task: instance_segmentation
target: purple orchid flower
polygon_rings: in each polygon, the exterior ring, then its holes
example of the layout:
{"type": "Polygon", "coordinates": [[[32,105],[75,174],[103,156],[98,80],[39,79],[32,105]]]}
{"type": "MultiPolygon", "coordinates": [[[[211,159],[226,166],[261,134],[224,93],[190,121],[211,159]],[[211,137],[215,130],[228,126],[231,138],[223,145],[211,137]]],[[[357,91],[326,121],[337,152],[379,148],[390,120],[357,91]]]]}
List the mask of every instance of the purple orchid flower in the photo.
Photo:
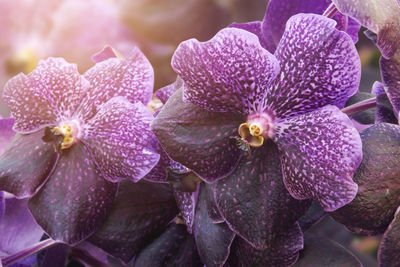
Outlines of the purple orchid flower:
{"type": "Polygon", "coordinates": [[[156,150],[157,141],[148,126],[153,118],[144,105],[149,101],[152,95],[153,79],[153,70],[146,58],[138,49],[134,49],[128,59],[112,58],[98,63],[83,75],[79,74],[76,65],[67,63],[63,58],[50,58],[44,61],[40,61],[38,67],[28,75],[20,74],[9,81],[4,89],[3,98],[10,108],[15,121],[14,129],[17,133],[11,145],[0,159],[0,189],[12,193],[18,198],[29,198],[29,208],[38,223],[54,240],[70,244],[74,244],[85,238],[96,230],[105,218],[112,205],[120,179],[140,180],[156,165],[160,157],[156,150]]]}
{"type": "Polygon", "coordinates": [[[378,2],[371,0],[332,0],[332,1],[338,9],[342,13],[352,17],[357,20],[361,24],[377,35],[376,43],[382,54],[386,58],[391,58],[398,48],[400,39],[398,34],[400,30],[400,4],[398,0],[382,0],[378,2]]]}
{"type": "MultiPolygon", "coordinates": [[[[332,2],[329,0],[303,0],[299,1],[287,0],[271,0],[268,5],[263,22],[258,21],[254,22],[241,24],[235,23],[230,26],[232,27],[241,28],[249,31],[255,34],[259,37],[261,45],[266,49],[272,53],[275,51],[285,31],[286,22],[294,15],[301,13],[313,13],[322,15],[332,2]]],[[[336,29],[346,32],[350,35],[354,42],[358,42],[358,33],[360,26],[356,21],[338,12],[331,17],[337,22],[336,29]]]]}
{"type": "Polygon", "coordinates": [[[172,66],[184,82],[183,87],[172,96],[152,123],[152,129],[171,158],[185,165],[207,182],[214,183],[214,197],[219,211],[231,228],[243,238],[256,247],[264,247],[273,234],[289,227],[303,214],[309,202],[297,201],[312,198],[317,199],[326,211],[332,211],[350,202],[356,194],[357,186],[351,178],[361,161],[362,154],[360,136],[347,116],[340,112],[348,98],[357,91],[360,75],[360,62],[352,40],[348,35],[335,29],[335,21],[318,15],[298,14],[288,21],[286,30],[274,55],[261,47],[257,37],[250,32],[233,28],[224,29],[208,42],[200,43],[196,40],[189,40],[180,44],[173,57],[172,66]],[[285,186],[291,195],[286,193],[285,186]]]}

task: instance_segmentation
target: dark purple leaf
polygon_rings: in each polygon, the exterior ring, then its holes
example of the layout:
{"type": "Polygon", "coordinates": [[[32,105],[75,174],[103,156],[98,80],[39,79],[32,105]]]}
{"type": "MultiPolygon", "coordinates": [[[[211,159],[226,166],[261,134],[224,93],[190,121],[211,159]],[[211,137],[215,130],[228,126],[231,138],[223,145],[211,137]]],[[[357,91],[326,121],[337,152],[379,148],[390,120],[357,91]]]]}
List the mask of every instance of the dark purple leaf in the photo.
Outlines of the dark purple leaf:
{"type": "Polygon", "coordinates": [[[298,221],[299,224],[303,232],[307,231],[307,230],[315,224],[319,222],[326,214],[326,213],[323,209],[318,203],[317,201],[313,201],[310,207],[307,211],[298,221]]]}
{"type": "Polygon", "coordinates": [[[149,242],[163,231],[167,225],[178,213],[178,209],[176,205],[172,190],[168,185],[152,183],[141,181],[135,183],[128,181],[121,181],[116,199],[106,220],[96,233],[89,238],[89,242],[101,248],[109,254],[126,262],[128,262],[149,242]]]}
{"type": "Polygon", "coordinates": [[[226,223],[221,223],[215,224],[209,216],[208,211],[208,204],[207,206],[208,197],[205,184],[201,184],[199,198],[196,209],[194,225],[194,235],[199,255],[202,260],[207,267],[222,266],[228,258],[230,252],[230,248],[234,238],[235,234],[231,231],[226,223]]]}
{"type": "Polygon", "coordinates": [[[299,252],[303,247],[303,236],[298,223],[293,224],[287,231],[276,236],[276,237],[269,247],[263,250],[258,250],[253,247],[244,240],[240,238],[236,238],[231,249],[231,254],[228,260],[229,266],[239,266],[243,267],[252,266],[268,266],[281,267],[290,266],[295,263],[299,256],[299,252]]]}
{"type": "Polygon", "coordinates": [[[353,254],[337,243],[333,241],[326,238],[314,236],[307,233],[304,238],[304,249],[305,250],[301,251],[299,259],[294,266],[297,267],[323,266],[326,267],[362,267],[362,264],[360,262],[353,254]]]}
{"type": "Polygon", "coordinates": [[[134,266],[142,267],[178,266],[199,267],[203,265],[199,258],[194,239],[194,237],[187,232],[185,225],[172,223],[164,233],[154,240],[150,244],[140,251],[135,260],[134,266]]]}

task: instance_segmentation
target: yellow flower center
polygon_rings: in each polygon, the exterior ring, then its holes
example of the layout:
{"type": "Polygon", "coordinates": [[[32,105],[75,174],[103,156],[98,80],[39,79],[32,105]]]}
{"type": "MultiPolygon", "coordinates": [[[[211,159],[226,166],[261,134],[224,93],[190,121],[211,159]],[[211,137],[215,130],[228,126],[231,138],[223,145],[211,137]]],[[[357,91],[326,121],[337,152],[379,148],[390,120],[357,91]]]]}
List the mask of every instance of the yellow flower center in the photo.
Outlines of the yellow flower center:
{"type": "Polygon", "coordinates": [[[61,149],[67,149],[69,148],[78,141],[79,131],[79,124],[77,121],[73,120],[68,122],[60,124],[60,126],[58,126],[54,127],[53,131],[56,133],[60,134],[64,137],[61,144],[61,149]]]}
{"type": "Polygon", "coordinates": [[[261,127],[261,126],[256,123],[251,123],[249,127],[250,133],[252,136],[257,136],[261,135],[261,134],[263,131],[261,127]]]}
{"type": "Polygon", "coordinates": [[[238,131],[241,138],[244,141],[250,146],[255,147],[261,147],[264,141],[264,137],[260,135],[262,134],[262,129],[259,125],[255,124],[254,123],[250,125],[246,122],[247,123],[242,123],[239,127],[238,131]]]}
{"type": "Polygon", "coordinates": [[[238,129],[238,132],[241,138],[241,146],[246,145],[248,151],[250,147],[260,147],[264,144],[264,139],[268,139],[272,138],[274,130],[274,120],[272,115],[262,112],[264,113],[258,113],[252,114],[248,116],[246,122],[241,124],[238,129]]]}

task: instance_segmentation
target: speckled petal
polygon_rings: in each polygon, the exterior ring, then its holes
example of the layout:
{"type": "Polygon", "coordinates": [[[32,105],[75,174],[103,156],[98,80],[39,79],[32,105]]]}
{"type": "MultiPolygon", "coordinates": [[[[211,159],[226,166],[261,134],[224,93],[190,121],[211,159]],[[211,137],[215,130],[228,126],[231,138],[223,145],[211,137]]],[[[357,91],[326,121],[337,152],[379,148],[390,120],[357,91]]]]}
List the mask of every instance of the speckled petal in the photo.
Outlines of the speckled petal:
{"type": "MultiPolygon", "coordinates": [[[[266,13],[262,26],[263,30],[269,29],[272,38],[277,46],[284,32],[286,23],[290,17],[299,13],[312,13],[322,15],[328,7],[331,2],[330,0],[304,0],[300,1],[284,0],[271,0],[268,5],[266,13]]],[[[358,39],[358,30],[361,26],[353,20],[352,20],[351,24],[352,28],[348,28],[348,18],[340,13],[336,13],[333,19],[334,19],[338,22],[337,29],[345,31],[353,38],[358,39]],[[355,30],[356,24],[358,24],[358,28],[356,32],[355,30]]]]}
{"type": "Polygon", "coordinates": [[[274,111],[278,117],[283,118],[302,114],[324,106],[328,104],[332,104],[342,108],[350,96],[357,92],[359,84],[361,72],[360,60],[356,49],[350,37],[345,33],[335,29],[335,21],[319,15],[309,14],[299,14],[290,18],[286,26],[285,32],[275,54],[281,66],[281,72],[272,84],[267,97],[266,107],[274,111]]]}
{"type": "Polygon", "coordinates": [[[152,123],[151,127],[158,139],[161,145],[167,152],[172,159],[181,163],[196,173],[203,179],[207,181],[212,182],[225,176],[232,172],[237,165],[242,153],[230,137],[238,135],[237,130],[239,126],[246,118],[239,114],[210,112],[182,100],[182,89],[180,89],[174,93],[152,123]]]}
{"type": "Polygon", "coordinates": [[[338,210],[332,214],[333,218],[343,224],[350,229],[359,233],[370,234],[375,234],[382,233],[390,222],[396,209],[400,204],[400,126],[386,123],[379,123],[361,132],[361,136],[363,144],[363,161],[354,176],[354,180],[359,186],[358,192],[356,197],[352,202],[338,210]]]}
{"type": "Polygon", "coordinates": [[[198,254],[193,236],[187,233],[186,228],[184,225],[172,223],[167,230],[150,244],[142,250],[140,252],[135,259],[135,266],[150,266],[154,267],[171,266],[182,266],[199,267],[203,266],[198,254]]]}
{"type": "Polygon", "coordinates": [[[48,176],[53,169],[58,159],[58,155],[51,144],[45,143],[42,141],[43,131],[38,131],[38,132],[26,135],[16,134],[9,148],[4,152],[0,158],[0,190],[3,190],[13,194],[18,198],[25,198],[30,197],[36,193],[39,188],[45,181],[48,176]]]}
{"type": "Polygon", "coordinates": [[[104,250],[111,255],[122,260],[126,263],[130,261],[144,246],[163,231],[171,221],[178,213],[172,191],[170,187],[166,185],[140,181],[137,183],[125,180],[120,182],[119,190],[111,210],[105,222],[96,233],[89,238],[89,242],[104,250]]]}
{"type": "Polygon", "coordinates": [[[187,227],[188,232],[192,234],[195,211],[195,210],[197,199],[196,194],[191,192],[183,192],[178,190],[174,190],[174,195],[178,206],[180,210],[180,213],[187,227]]]}
{"type": "Polygon", "coordinates": [[[334,211],[353,200],[357,192],[357,184],[353,182],[352,178],[362,159],[362,146],[359,134],[352,124],[351,120],[335,106],[328,106],[300,116],[283,121],[277,125],[275,140],[281,153],[281,160],[285,186],[293,197],[300,199],[312,198],[318,201],[325,211],[334,211]]]}
{"type": "Polygon", "coordinates": [[[205,184],[202,184],[200,188],[199,200],[196,209],[194,225],[194,235],[199,255],[203,262],[207,267],[222,266],[229,256],[231,245],[235,236],[235,233],[231,231],[226,223],[221,223],[215,224],[209,216],[207,204],[208,198],[205,184]]]}
{"type": "Polygon", "coordinates": [[[162,88],[158,90],[154,93],[160,100],[164,105],[173,94],[176,91],[183,86],[183,80],[178,76],[175,82],[162,88]]]}
{"type": "Polygon", "coordinates": [[[339,10],[341,12],[354,18],[364,26],[378,35],[377,45],[380,49],[384,57],[389,58],[394,54],[399,46],[400,37],[398,33],[400,30],[400,4],[395,0],[382,0],[378,1],[372,0],[334,0],[332,1],[339,10]]]}
{"type": "Polygon", "coordinates": [[[230,228],[240,236],[246,240],[256,248],[265,248],[270,245],[273,238],[279,233],[288,230],[298,218],[304,214],[311,203],[310,201],[300,201],[292,198],[286,189],[282,181],[282,174],[278,151],[276,145],[270,141],[265,143],[262,147],[253,150],[249,158],[243,157],[235,171],[225,178],[217,182],[214,188],[214,194],[215,200],[221,214],[225,219],[230,228]]]}
{"type": "Polygon", "coordinates": [[[29,208],[37,222],[52,239],[73,245],[86,238],[96,230],[104,220],[112,205],[119,184],[117,184],[106,181],[97,170],[88,150],[83,144],[77,143],[71,148],[63,152],[52,175],[41,189],[28,203],[29,208]]]}
{"type": "Polygon", "coordinates": [[[142,103],[138,103],[132,104],[122,97],[115,97],[100,107],[98,112],[85,126],[82,141],[88,145],[93,154],[95,161],[105,178],[111,181],[118,181],[122,179],[130,179],[133,181],[137,181],[144,177],[158,163],[160,156],[155,149],[156,140],[155,136],[150,130],[150,123],[153,117],[142,103]]]}
{"type": "Polygon", "coordinates": [[[172,67],[180,76],[184,82],[184,92],[183,97],[185,101],[188,101],[210,111],[227,112],[234,112],[246,114],[250,111],[257,109],[260,103],[262,103],[267,88],[271,81],[275,78],[279,71],[279,65],[275,57],[261,46],[257,36],[245,30],[234,28],[225,28],[216,34],[216,36],[210,40],[202,43],[194,39],[187,40],[179,45],[172,59],[172,67]]]}
{"type": "MultiPolygon", "coordinates": [[[[378,259],[380,266],[393,266],[393,267],[398,265],[400,261],[400,213],[399,211],[387,229],[383,237],[379,248],[378,255],[378,259]]],[[[400,212],[400,206],[399,209],[400,212]]]]}
{"type": "Polygon", "coordinates": [[[100,106],[116,96],[122,96],[126,98],[132,103],[141,102],[145,105],[150,101],[153,92],[154,76],[153,69],[149,62],[139,49],[135,48],[127,59],[119,58],[112,58],[98,63],[84,74],[84,77],[90,82],[91,88],[80,105],[77,112],[82,119],[88,119],[93,117],[98,111],[100,106]]]}
{"type": "Polygon", "coordinates": [[[5,212],[5,201],[4,192],[2,191],[0,191],[0,221],[3,216],[5,212]]]}
{"type": "Polygon", "coordinates": [[[5,151],[10,144],[12,140],[16,133],[12,130],[14,122],[14,120],[13,118],[9,118],[7,119],[0,119],[0,156],[5,151]]]}
{"type": "Polygon", "coordinates": [[[259,39],[261,46],[269,51],[270,53],[274,53],[276,48],[276,44],[274,43],[270,29],[266,27],[262,29],[262,22],[258,21],[254,21],[256,22],[242,23],[234,23],[229,26],[230,27],[242,29],[250,32],[256,35],[259,39]]]}
{"type": "Polygon", "coordinates": [[[70,64],[61,58],[50,58],[40,62],[36,69],[27,75],[20,74],[9,80],[5,86],[3,93],[3,98],[10,108],[12,116],[15,120],[14,128],[17,132],[24,133],[29,133],[49,125],[54,125],[59,121],[71,117],[78,105],[81,101],[83,96],[87,91],[89,86],[88,81],[80,75],[75,64],[70,64]]]}
{"type": "Polygon", "coordinates": [[[350,252],[346,249],[337,243],[329,239],[318,236],[314,236],[309,234],[305,234],[304,239],[304,250],[301,252],[299,260],[292,266],[298,267],[321,266],[331,267],[338,266],[358,267],[362,267],[362,265],[358,259],[350,252]]]}
{"type": "Polygon", "coordinates": [[[299,252],[303,247],[303,236],[298,223],[296,223],[288,229],[285,233],[278,234],[272,244],[264,250],[258,250],[249,245],[247,242],[239,238],[235,239],[234,243],[231,250],[231,257],[228,261],[234,264],[232,266],[239,266],[243,267],[248,266],[264,266],[283,267],[290,266],[296,262],[299,256],[299,252]]]}
{"type": "Polygon", "coordinates": [[[350,36],[355,44],[356,43],[358,42],[358,34],[360,30],[361,26],[357,21],[350,17],[348,17],[347,26],[347,31],[346,31],[350,36]]]}
{"type": "Polygon", "coordinates": [[[390,59],[386,59],[383,57],[381,57],[380,62],[381,71],[383,83],[385,86],[386,92],[389,99],[392,104],[396,117],[400,116],[399,115],[400,109],[400,49],[394,56],[394,57],[390,59]]]}
{"type": "Polygon", "coordinates": [[[166,170],[172,163],[173,165],[173,160],[170,159],[168,155],[158,142],[155,145],[156,149],[154,151],[160,155],[160,158],[158,162],[151,170],[147,175],[142,178],[146,180],[148,181],[160,183],[168,183],[167,179],[166,170]]]}
{"type": "Polygon", "coordinates": [[[391,103],[389,99],[382,83],[377,81],[373,83],[372,94],[375,94],[376,98],[375,124],[376,123],[380,123],[385,122],[387,123],[398,124],[398,120],[394,111],[393,105],[391,103]]]}

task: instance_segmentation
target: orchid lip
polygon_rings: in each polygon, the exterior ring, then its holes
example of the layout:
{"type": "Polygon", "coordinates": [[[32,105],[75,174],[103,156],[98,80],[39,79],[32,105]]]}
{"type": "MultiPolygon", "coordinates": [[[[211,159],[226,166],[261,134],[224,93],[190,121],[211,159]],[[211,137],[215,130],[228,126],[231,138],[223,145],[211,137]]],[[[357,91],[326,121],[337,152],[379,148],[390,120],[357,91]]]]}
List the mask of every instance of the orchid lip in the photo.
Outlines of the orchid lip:
{"type": "Polygon", "coordinates": [[[273,116],[266,113],[257,113],[255,114],[249,115],[246,122],[241,124],[238,129],[238,132],[242,140],[246,142],[249,146],[254,147],[260,147],[264,144],[264,139],[268,139],[272,138],[274,129],[273,120],[273,116]]]}
{"type": "Polygon", "coordinates": [[[54,133],[63,135],[63,139],[61,145],[61,149],[67,149],[69,148],[79,140],[81,136],[80,122],[79,121],[74,119],[75,120],[65,121],[61,123],[57,126],[53,128],[54,133]]]}

